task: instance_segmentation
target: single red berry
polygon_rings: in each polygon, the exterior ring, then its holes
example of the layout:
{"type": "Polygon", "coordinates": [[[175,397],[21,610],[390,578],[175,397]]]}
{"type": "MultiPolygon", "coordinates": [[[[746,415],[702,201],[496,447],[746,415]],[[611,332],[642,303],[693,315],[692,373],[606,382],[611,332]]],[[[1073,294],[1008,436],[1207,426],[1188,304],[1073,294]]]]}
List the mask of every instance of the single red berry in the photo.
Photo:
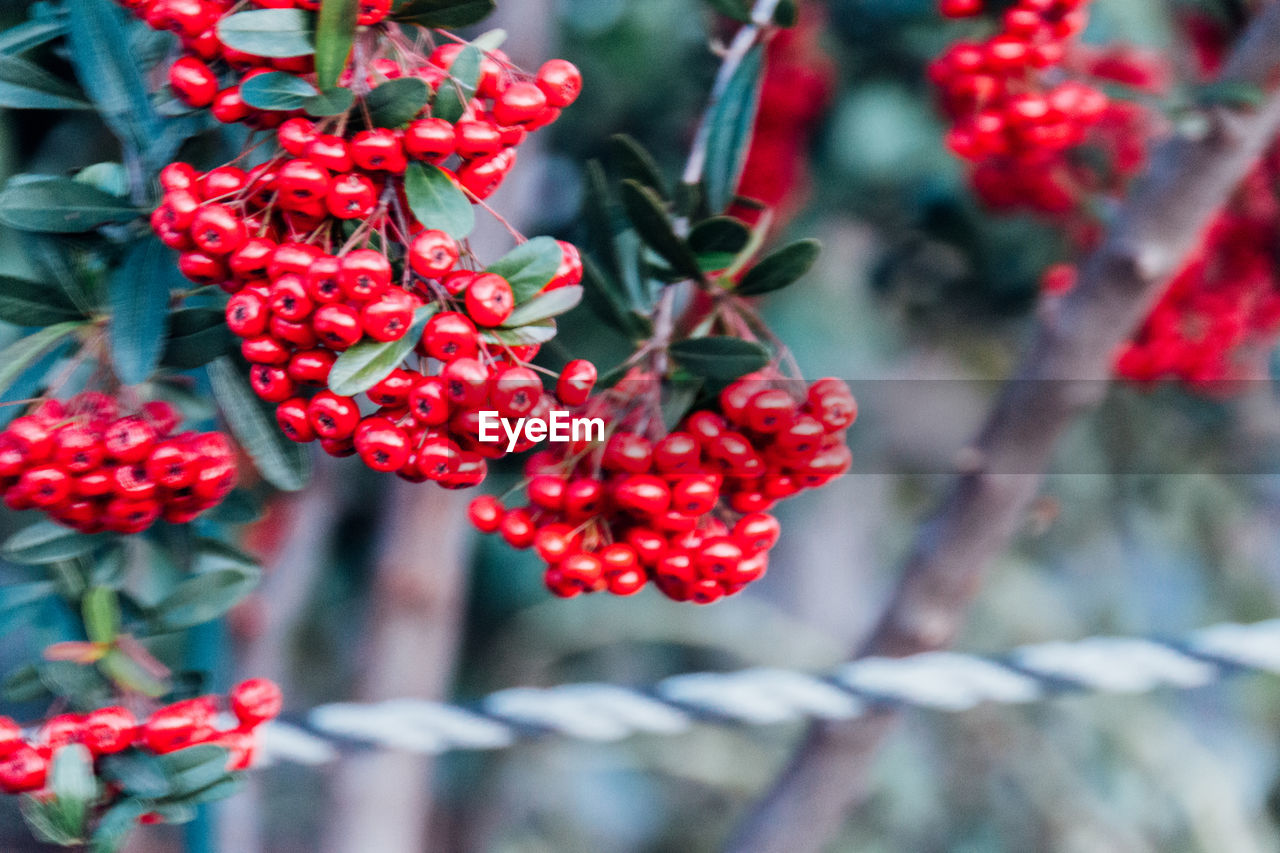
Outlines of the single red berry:
{"type": "Polygon", "coordinates": [[[313,314],[312,325],[318,338],[331,348],[337,350],[348,349],[360,340],[363,334],[363,327],[359,313],[356,309],[344,304],[323,305],[313,314]]]}
{"type": "Polygon", "coordinates": [[[372,249],[362,249],[353,251],[342,257],[339,279],[342,288],[349,298],[362,301],[367,300],[387,289],[391,285],[392,267],[386,256],[372,249]]]}
{"type": "Polygon", "coordinates": [[[283,699],[281,690],[273,681],[263,678],[254,678],[242,682],[232,690],[229,699],[231,710],[243,726],[253,727],[277,717],[282,709],[283,699]]]}
{"type": "Polygon", "coordinates": [[[125,708],[116,705],[95,710],[85,716],[82,727],[83,743],[95,755],[106,755],[120,752],[132,745],[137,727],[137,721],[132,712],[125,708]]]}
{"type": "Polygon", "coordinates": [[[218,78],[205,62],[193,56],[182,56],[170,66],[168,77],[171,88],[182,101],[195,108],[203,108],[211,106],[218,93],[218,78]]]}
{"type": "Polygon", "coordinates": [[[465,299],[467,311],[471,319],[479,326],[499,326],[509,317],[514,309],[514,296],[510,285],[507,280],[496,274],[487,273],[478,276],[467,288],[465,299]]]}
{"type": "Polygon", "coordinates": [[[513,82],[494,103],[493,112],[495,120],[501,125],[521,125],[535,120],[548,105],[548,96],[540,86],[533,82],[513,82]]]}
{"type": "Polygon", "coordinates": [[[366,334],[378,341],[394,341],[404,337],[413,322],[415,299],[407,292],[398,288],[391,288],[366,303],[361,313],[361,324],[366,334]]]}
{"type": "Polygon", "coordinates": [[[474,527],[482,533],[494,533],[498,531],[505,514],[505,510],[500,500],[494,496],[484,495],[471,500],[468,510],[468,517],[474,527]]]}
{"type": "Polygon", "coordinates": [[[424,327],[422,342],[427,354],[445,363],[458,358],[473,358],[479,353],[479,342],[477,329],[470,319],[458,312],[442,312],[433,316],[424,327]]]}
{"type": "Polygon", "coordinates": [[[443,231],[428,229],[418,234],[409,245],[408,256],[410,266],[415,273],[425,278],[440,278],[453,269],[459,259],[459,249],[455,240],[443,231]]]}
{"type": "Polygon", "coordinates": [[[280,403],[276,409],[276,420],[281,430],[290,440],[300,443],[307,443],[316,439],[316,433],[309,420],[307,401],[301,398],[294,398],[280,403]]]}
{"type": "Polygon", "coordinates": [[[442,162],[456,151],[456,134],[453,124],[440,118],[427,118],[411,122],[405,131],[403,142],[406,152],[413,158],[435,162],[442,162]]]}
{"type": "Polygon", "coordinates": [[[597,378],[597,370],[594,364],[584,359],[575,359],[566,364],[557,380],[556,395],[560,402],[568,406],[578,406],[586,401],[594,388],[597,378]]]}
{"type": "Polygon", "coordinates": [[[326,197],[326,207],[330,214],[339,219],[352,219],[366,217],[372,212],[377,203],[377,189],[369,178],[356,172],[335,176],[329,187],[326,197]]]}
{"type": "Polygon", "coordinates": [[[580,95],[583,83],[581,73],[572,63],[561,59],[553,59],[545,63],[539,70],[536,77],[537,86],[545,93],[548,105],[557,108],[563,108],[572,104],[580,95]]]}
{"type": "Polygon", "coordinates": [[[344,439],[353,435],[360,419],[360,413],[355,401],[348,397],[344,397],[325,390],[313,397],[307,408],[308,418],[316,434],[324,439],[344,439]]]}

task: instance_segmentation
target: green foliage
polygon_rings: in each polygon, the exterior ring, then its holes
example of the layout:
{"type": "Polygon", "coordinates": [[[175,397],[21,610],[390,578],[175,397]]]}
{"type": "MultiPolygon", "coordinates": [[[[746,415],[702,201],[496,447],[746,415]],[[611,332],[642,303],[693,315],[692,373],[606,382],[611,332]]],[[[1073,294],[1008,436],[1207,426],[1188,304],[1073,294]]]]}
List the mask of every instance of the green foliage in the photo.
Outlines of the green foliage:
{"type": "Polygon", "coordinates": [[[0,320],[19,326],[45,326],[84,318],[82,313],[62,290],[45,284],[0,275],[0,320]]]}
{"type": "Polygon", "coordinates": [[[105,534],[87,534],[78,532],[46,520],[42,520],[26,527],[9,537],[0,547],[0,556],[9,561],[29,565],[40,565],[62,561],[89,554],[110,540],[105,534]]]}
{"type": "Polygon", "coordinates": [[[707,146],[704,179],[707,202],[713,212],[723,212],[731,205],[745,166],[759,104],[764,62],[764,47],[756,46],[749,51],[730,78],[722,94],[708,115],[707,146]]]}
{"type": "Polygon", "coordinates": [[[418,115],[427,105],[430,95],[430,89],[424,81],[416,78],[406,77],[386,81],[373,90],[365,99],[372,124],[376,127],[396,128],[405,124],[418,115]]]}
{"type": "Polygon", "coordinates": [[[473,45],[468,45],[456,57],[448,70],[450,78],[442,83],[436,95],[432,110],[432,116],[454,122],[461,118],[478,85],[481,73],[482,55],[481,51],[473,45]]]}
{"type": "Polygon", "coordinates": [[[359,6],[358,0],[322,0],[317,20],[315,41],[316,49],[315,65],[318,83],[321,90],[330,90],[335,86],[349,59],[354,42],[359,6]]]}
{"type": "Polygon", "coordinates": [[[393,17],[398,21],[417,24],[427,27],[460,27],[475,24],[487,17],[496,7],[495,0],[406,0],[395,5],[393,17]]]}
{"type": "Polygon", "coordinates": [[[134,220],[143,212],[127,199],[103,191],[86,183],[59,177],[29,177],[25,179],[12,179],[0,193],[0,223],[22,231],[57,233],[83,233],[110,223],[122,223],[134,220]]]}
{"type": "Polygon", "coordinates": [[[387,342],[365,341],[357,344],[342,353],[333,364],[328,379],[329,388],[335,393],[347,396],[353,396],[368,390],[383,380],[409,356],[415,346],[421,341],[423,329],[428,321],[439,309],[438,302],[417,309],[412,327],[399,340],[387,342]]]}
{"type": "Polygon", "coordinates": [[[736,291],[741,296],[755,296],[783,288],[797,281],[812,267],[821,251],[821,245],[817,240],[807,239],[793,243],[774,252],[755,265],[743,278],[736,291]]]}
{"type": "Polygon", "coordinates": [[[217,26],[218,36],[222,43],[237,50],[259,56],[275,58],[289,58],[312,55],[315,51],[315,15],[296,9],[260,9],[239,12],[221,19],[217,26]]]}
{"type": "Polygon", "coordinates": [[[311,84],[296,75],[283,72],[270,72],[246,80],[241,86],[241,96],[247,104],[257,109],[287,111],[305,109],[319,94],[311,84]]]}
{"type": "Polygon", "coordinates": [[[171,285],[177,277],[171,253],[157,239],[149,238],[132,244],[111,280],[109,304],[111,311],[110,330],[111,354],[117,376],[124,384],[135,385],[147,380],[157,367],[164,349],[169,319],[171,285]]]}
{"type": "Polygon", "coordinates": [[[285,437],[276,424],[273,409],[260,401],[248,385],[243,370],[228,358],[224,357],[212,361],[206,368],[216,398],[232,432],[240,444],[252,458],[265,479],[276,487],[286,491],[296,491],[305,484],[309,470],[308,459],[301,447],[285,437]]]}
{"type": "Polygon", "coordinates": [[[623,180],[621,188],[622,203],[628,219],[644,242],[666,261],[677,274],[701,280],[702,271],[695,256],[687,244],[677,235],[661,198],[655,191],[631,179],[623,180]]]}
{"type": "Polygon", "coordinates": [[[455,181],[440,168],[431,164],[411,163],[405,175],[405,192],[414,217],[427,228],[440,230],[459,240],[469,235],[475,226],[475,213],[470,201],[455,181]]]}
{"type": "Polygon", "coordinates": [[[577,306],[583,299],[583,288],[579,286],[566,286],[536,296],[516,308],[503,325],[509,329],[533,324],[565,314],[577,306]]]}
{"type": "Polygon", "coordinates": [[[764,367],[771,359],[771,353],[760,344],[738,338],[714,336],[710,337],[687,339],[673,343],[670,348],[670,354],[677,363],[695,376],[713,380],[729,381],[764,367]]]}
{"type": "Polygon", "coordinates": [[[521,244],[487,268],[486,272],[502,276],[511,286],[516,304],[521,306],[541,291],[555,275],[561,262],[563,254],[556,240],[550,237],[539,236],[521,244]]]}

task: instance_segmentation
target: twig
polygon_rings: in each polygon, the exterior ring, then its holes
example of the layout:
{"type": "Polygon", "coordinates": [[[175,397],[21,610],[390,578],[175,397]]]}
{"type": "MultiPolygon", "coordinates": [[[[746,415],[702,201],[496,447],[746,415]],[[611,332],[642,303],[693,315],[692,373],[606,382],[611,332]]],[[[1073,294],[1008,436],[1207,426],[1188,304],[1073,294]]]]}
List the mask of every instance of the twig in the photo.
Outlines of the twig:
{"type": "MultiPolygon", "coordinates": [[[[1266,99],[1253,109],[1218,105],[1205,108],[1208,131],[1175,136],[1154,152],[1148,173],[1134,189],[1099,249],[1083,264],[1077,288],[1052,310],[1043,311],[1038,335],[1014,379],[1007,384],[975,445],[975,466],[957,481],[948,498],[921,530],[888,607],[861,654],[900,656],[942,648],[953,642],[989,562],[1007,546],[1036,495],[1056,440],[1077,416],[1095,406],[1106,392],[1114,350],[1132,333],[1199,240],[1208,224],[1280,129],[1280,3],[1269,3],[1247,30],[1221,78],[1261,87],[1266,99]]],[[[895,716],[885,711],[845,724],[816,724],[772,789],[742,823],[727,848],[734,853],[799,852],[820,850],[835,836],[846,812],[866,798],[870,765],[895,716]]]]}

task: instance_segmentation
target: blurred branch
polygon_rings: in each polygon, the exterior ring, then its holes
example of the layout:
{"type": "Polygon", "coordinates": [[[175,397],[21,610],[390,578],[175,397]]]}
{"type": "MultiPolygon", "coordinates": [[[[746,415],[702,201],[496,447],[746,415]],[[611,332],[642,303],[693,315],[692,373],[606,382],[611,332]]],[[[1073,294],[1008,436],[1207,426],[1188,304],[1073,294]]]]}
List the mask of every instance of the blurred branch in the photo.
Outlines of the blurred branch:
{"type": "MultiPolygon", "coordinates": [[[[1056,304],[1045,304],[1037,336],[1014,378],[1009,381],[974,446],[965,472],[932,518],[922,527],[885,614],[860,654],[900,656],[947,647],[962,627],[966,607],[977,593],[986,565],[1007,546],[1035,497],[1057,439],[1076,417],[1098,404],[1105,393],[1116,348],[1133,332],[1200,238],[1202,232],[1280,129],[1280,2],[1270,2],[1248,28],[1221,78],[1259,88],[1265,96],[1255,108],[1212,104],[1154,152],[1148,173],[1134,188],[1098,250],[1083,264],[1077,288],[1056,304]]],[[[891,711],[881,710],[851,722],[813,725],[788,767],[739,828],[728,848],[735,853],[798,852],[821,849],[838,831],[845,813],[865,799],[873,756],[896,717],[891,711]]]]}

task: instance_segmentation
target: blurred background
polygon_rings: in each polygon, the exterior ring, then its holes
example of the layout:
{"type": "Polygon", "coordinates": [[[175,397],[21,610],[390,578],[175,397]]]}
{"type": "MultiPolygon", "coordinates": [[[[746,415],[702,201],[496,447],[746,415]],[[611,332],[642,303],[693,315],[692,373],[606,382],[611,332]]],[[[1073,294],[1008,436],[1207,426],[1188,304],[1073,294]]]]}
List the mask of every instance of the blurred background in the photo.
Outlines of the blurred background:
{"type": "MultiPolygon", "coordinates": [[[[780,62],[788,76],[773,77],[775,124],[754,160],[755,177],[784,207],[778,237],[818,236],[827,250],[805,283],[765,299],[763,310],[809,375],[850,379],[864,415],[852,431],[855,473],[781,507],[784,533],[768,579],[709,609],[676,604],[649,590],[633,598],[551,599],[535,558],[474,534],[464,522],[468,495],[386,482],[355,462],[323,460],[306,491],[266,500],[264,518],[242,527],[245,546],[264,560],[268,577],[256,597],[179,653],[212,671],[219,690],[248,674],[277,678],[296,712],[323,702],[417,696],[466,702],[498,688],[592,680],[641,685],[678,672],[763,665],[822,670],[845,659],[876,618],[919,521],[935,502],[1030,329],[1042,269],[1066,257],[1055,230],[1028,218],[988,216],[972,201],[962,170],[944,148],[923,67],[964,29],[940,21],[930,0],[835,0],[805,3],[804,18],[780,62]]],[[[1262,851],[1280,849],[1280,684],[1247,676],[1195,691],[1128,698],[1086,696],[951,715],[911,712],[877,757],[871,801],[850,816],[832,851],[1262,851]]],[[[1280,414],[1271,383],[1253,383],[1211,400],[1176,389],[1114,388],[1105,406],[1069,433],[1033,516],[990,574],[958,647],[997,654],[1017,644],[1105,633],[1174,636],[1213,622],[1274,616],[1280,591],[1280,414]]],[[[802,732],[799,727],[699,727],[689,734],[596,746],[548,738],[497,752],[424,758],[366,753],[319,771],[284,765],[259,772],[246,792],[186,827],[137,833],[132,851],[278,853],[382,851],[714,851],[779,769],[802,732]]],[[[494,203],[526,232],[577,239],[585,161],[607,157],[609,136],[628,132],[653,152],[669,177],[678,175],[718,62],[706,44],[723,34],[715,17],[695,0],[503,0],[491,25],[509,30],[508,53],[527,68],[554,54],[579,64],[588,83],[582,100],[529,151],[494,203]]],[[[117,155],[91,114],[0,112],[0,172],[59,173],[117,155]]],[[[1171,51],[1173,2],[1096,0],[1089,37],[1171,51]]],[[[564,324],[568,348],[610,366],[624,358],[585,310],[564,324]]],[[[0,804],[0,850],[35,850],[8,798],[0,804]]],[[[33,264],[30,245],[0,233],[0,263],[14,275],[33,264]]],[[[5,671],[30,656],[33,641],[16,631],[0,647],[5,671]]],[[[23,19],[29,3],[0,4],[0,26],[23,19]]],[[[517,482],[515,469],[499,471],[485,487],[498,494],[517,482]]],[[[189,154],[216,163],[231,134],[189,154]]],[[[140,56],[153,45],[138,27],[140,56]]]]}

